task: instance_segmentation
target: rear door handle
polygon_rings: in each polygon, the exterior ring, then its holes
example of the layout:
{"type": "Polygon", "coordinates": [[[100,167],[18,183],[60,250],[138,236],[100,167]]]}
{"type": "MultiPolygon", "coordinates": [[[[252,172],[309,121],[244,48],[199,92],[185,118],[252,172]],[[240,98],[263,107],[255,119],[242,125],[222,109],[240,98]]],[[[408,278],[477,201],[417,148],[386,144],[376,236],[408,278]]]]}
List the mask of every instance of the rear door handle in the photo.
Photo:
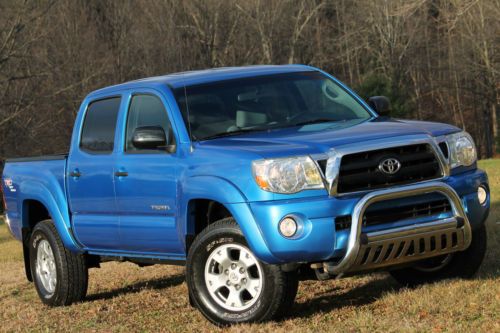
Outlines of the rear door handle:
{"type": "Polygon", "coordinates": [[[116,177],[126,177],[128,176],[128,172],[124,171],[118,171],[114,173],[116,177]]]}

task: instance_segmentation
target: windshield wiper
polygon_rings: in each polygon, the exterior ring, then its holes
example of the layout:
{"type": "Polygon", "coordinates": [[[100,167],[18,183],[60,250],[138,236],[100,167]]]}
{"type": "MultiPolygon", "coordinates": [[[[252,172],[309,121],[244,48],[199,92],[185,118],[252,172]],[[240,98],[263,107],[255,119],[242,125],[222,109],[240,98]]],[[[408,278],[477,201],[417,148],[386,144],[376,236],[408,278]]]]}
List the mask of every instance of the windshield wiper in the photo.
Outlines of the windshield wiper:
{"type": "Polygon", "coordinates": [[[197,141],[201,141],[208,140],[223,137],[231,136],[241,134],[252,132],[267,131],[269,131],[275,129],[283,128],[289,126],[283,126],[283,124],[275,123],[270,123],[264,126],[258,126],[243,128],[228,132],[224,132],[212,135],[200,139],[197,141]]]}
{"type": "Polygon", "coordinates": [[[324,118],[315,119],[308,121],[300,122],[295,124],[282,126],[284,124],[275,124],[262,127],[255,127],[251,128],[239,129],[234,131],[226,132],[219,133],[202,138],[197,141],[202,141],[214,139],[223,137],[227,137],[246,133],[271,130],[280,128],[284,128],[294,126],[301,126],[311,124],[330,122],[337,122],[340,120],[335,120],[324,118]]]}
{"type": "Polygon", "coordinates": [[[257,128],[245,129],[241,129],[233,131],[228,132],[224,132],[208,136],[200,139],[200,141],[209,140],[218,138],[225,137],[242,134],[245,133],[268,130],[269,128],[265,127],[267,128],[257,128]]]}
{"type": "Polygon", "coordinates": [[[315,119],[307,121],[296,123],[292,125],[295,126],[300,126],[312,124],[315,124],[329,122],[334,122],[338,120],[329,119],[325,118],[317,118],[319,119],[315,119]]]}

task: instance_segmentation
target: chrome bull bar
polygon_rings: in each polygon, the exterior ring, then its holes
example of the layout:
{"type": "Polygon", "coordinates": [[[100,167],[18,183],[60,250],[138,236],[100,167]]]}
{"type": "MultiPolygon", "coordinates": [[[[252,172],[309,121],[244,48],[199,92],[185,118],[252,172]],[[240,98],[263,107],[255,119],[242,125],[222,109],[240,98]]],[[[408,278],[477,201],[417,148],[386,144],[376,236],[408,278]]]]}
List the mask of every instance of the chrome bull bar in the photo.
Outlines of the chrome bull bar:
{"type": "Polygon", "coordinates": [[[444,183],[435,181],[375,191],[367,194],[358,202],[353,210],[351,228],[348,240],[347,250],[343,258],[336,262],[324,262],[324,270],[331,275],[341,275],[345,273],[373,269],[381,267],[395,265],[427,258],[439,255],[463,250],[469,247],[471,240],[471,226],[463,208],[460,198],[453,188],[444,183]],[[377,202],[426,194],[437,193],[444,195],[450,202],[452,215],[451,217],[405,227],[395,228],[376,232],[362,233],[363,217],[367,208],[377,202]]]}

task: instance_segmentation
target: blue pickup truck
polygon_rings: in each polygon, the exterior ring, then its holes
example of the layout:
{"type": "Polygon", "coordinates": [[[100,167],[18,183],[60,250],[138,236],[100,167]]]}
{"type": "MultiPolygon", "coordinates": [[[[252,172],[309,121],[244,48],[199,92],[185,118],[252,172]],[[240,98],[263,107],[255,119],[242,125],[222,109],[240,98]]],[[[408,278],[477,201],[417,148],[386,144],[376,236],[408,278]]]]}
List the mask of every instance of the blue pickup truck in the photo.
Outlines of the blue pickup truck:
{"type": "Polygon", "coordinates": [[[14,237],[22,242],[27,278],[34,283],[41,300],[52,307],[81,301],[87,293],[88,270],[110,260],[129,261],[139,265],[164,264],[185,265],[190,303],[217,325],[271,320],[289,311],[297,292],[298,282],[307,279],[323,280],[384,269],[404,285],[415,285],[447,278],[471,278],[481,264],[486,248],[485,221],[489,212],[490,198],[487,175],[478,168],[475,144],[469,134],[451,125],[389,118],[390,102],[383,96],[374,96],[365,102],[341,82],[317,68],[300,65],[224,68],[173,74],[134,81],[94,91],[85,98],[77,114],[69,154],[6,160],[2,181],[7,223],[14,237]]]}

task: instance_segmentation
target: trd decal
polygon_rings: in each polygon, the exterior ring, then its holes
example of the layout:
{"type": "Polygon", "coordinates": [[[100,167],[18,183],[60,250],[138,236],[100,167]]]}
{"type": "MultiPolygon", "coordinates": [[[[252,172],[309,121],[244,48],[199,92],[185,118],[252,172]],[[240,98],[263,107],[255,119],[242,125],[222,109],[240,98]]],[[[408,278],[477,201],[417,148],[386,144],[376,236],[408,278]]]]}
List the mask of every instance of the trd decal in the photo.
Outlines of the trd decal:
{"type": "Polygon", "coordinates": [[[16,190],[13,183],[12,179],[8,178],[6,178],[5,180],[4,178],[4,183],[6,187],[8,187],[11,192],[16,192],[16,190]]]}

